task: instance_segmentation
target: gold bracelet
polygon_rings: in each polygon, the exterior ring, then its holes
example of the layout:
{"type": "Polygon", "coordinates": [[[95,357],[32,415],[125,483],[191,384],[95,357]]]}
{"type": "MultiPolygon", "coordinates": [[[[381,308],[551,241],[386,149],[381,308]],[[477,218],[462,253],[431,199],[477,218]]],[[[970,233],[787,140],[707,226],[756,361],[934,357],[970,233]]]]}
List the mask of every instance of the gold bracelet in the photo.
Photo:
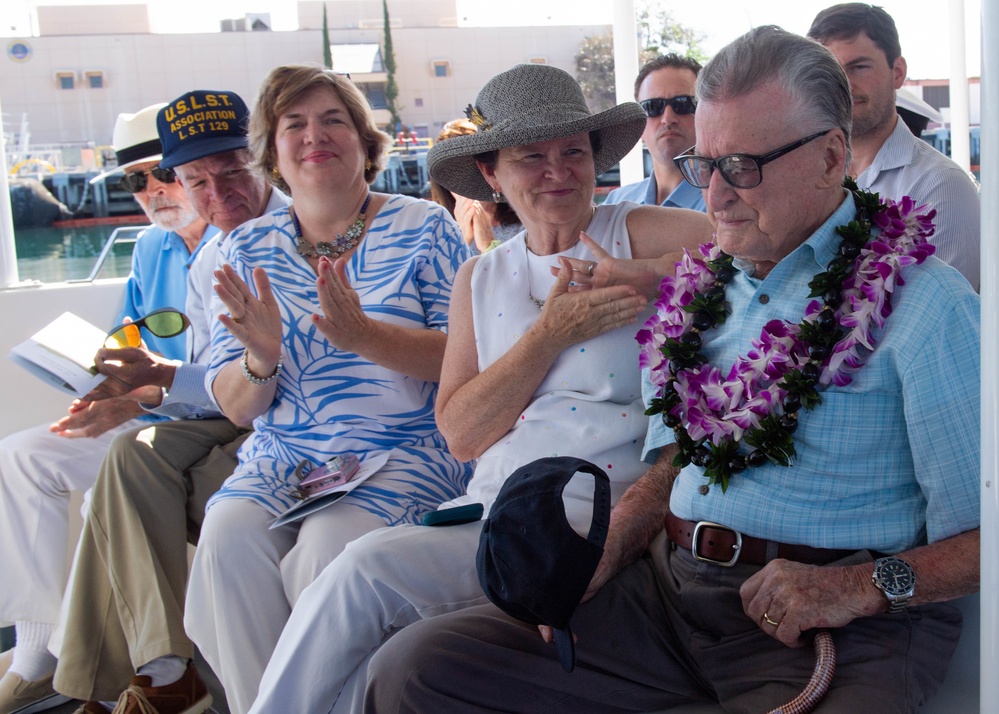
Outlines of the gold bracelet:
{"type": "Polygon", "coordinates": [[[248,350],[244,348],[244,352],[241,361],[241,367],[242,373],[245,379],[252,384],[258,386],[264,386],[276,379],[282,370],[282,357],[280,353],[278,359],[274,372],[270,376],[263,378],[258,377],[251,372],[248,366],[248,350]]]}

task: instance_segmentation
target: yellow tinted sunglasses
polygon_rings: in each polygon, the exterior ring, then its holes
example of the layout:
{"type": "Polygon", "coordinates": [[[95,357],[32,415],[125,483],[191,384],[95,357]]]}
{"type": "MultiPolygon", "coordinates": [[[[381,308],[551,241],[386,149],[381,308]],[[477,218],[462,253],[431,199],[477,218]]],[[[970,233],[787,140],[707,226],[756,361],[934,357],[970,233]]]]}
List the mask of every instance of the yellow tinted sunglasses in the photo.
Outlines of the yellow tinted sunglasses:
{"type": "Polygon", "coordinates": [[[140,328],[144,327],[153,335],[163,338],[173,337],[182,333],[190,326],[190,322],[186,315],[173,308],[162,308],[152,312],[141,318],[132,322],[125,323],[111,330],[106,337],[104,347],[112,349],[142,346],[140,328]]]}

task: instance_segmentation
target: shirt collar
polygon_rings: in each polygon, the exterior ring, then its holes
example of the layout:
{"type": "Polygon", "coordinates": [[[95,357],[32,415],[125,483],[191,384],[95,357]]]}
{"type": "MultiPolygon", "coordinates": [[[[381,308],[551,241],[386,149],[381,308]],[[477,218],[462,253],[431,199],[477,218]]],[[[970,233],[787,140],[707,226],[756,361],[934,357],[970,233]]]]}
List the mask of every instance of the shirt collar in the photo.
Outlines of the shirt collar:
{"type": "Polygon", "coordinates": [[[862,185],[871,185],[877,178],[880,172],[903,167],[911,163],[915,149],[914,144],[915,138],[904,122],[898,118],[894,129],[882,145],[871,164],[858,178],[858,183],[862,185]],[[861,176],[866,177],[861,181],[861,176]]]}

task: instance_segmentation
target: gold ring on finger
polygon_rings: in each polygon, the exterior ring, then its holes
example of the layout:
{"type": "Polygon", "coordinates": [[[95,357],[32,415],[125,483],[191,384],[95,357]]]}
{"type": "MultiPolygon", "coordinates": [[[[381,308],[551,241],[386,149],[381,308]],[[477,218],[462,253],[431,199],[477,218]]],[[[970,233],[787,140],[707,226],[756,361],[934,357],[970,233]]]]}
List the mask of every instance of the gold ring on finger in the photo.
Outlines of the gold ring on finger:
{"type": "Polygon", "coordinates": [[[778,627],[780,623],[770,618],[767,612],[765,612],[762,617],[762,621],[774,627],[778,627]]]}

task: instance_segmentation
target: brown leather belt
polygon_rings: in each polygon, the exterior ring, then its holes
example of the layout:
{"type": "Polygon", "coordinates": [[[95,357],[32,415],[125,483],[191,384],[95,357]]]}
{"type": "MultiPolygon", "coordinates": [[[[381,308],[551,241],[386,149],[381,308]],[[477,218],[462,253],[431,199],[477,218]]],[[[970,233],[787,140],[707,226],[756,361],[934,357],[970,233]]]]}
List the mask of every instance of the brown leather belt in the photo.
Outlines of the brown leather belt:
{"type": "Polygon", "coordinates": [[[728,527],[705,521],[696,522],[683,520],[668,512],[666,522],[667,534],[673,547],[689,549],[695,559],[727,567],[733,566],[738,562],[753,565],[764,565],[777,557],[807,564],[824,565],[848,556],[857,551],[814,548],[806,545],[777,543],[742,534],[728,527]]]}

